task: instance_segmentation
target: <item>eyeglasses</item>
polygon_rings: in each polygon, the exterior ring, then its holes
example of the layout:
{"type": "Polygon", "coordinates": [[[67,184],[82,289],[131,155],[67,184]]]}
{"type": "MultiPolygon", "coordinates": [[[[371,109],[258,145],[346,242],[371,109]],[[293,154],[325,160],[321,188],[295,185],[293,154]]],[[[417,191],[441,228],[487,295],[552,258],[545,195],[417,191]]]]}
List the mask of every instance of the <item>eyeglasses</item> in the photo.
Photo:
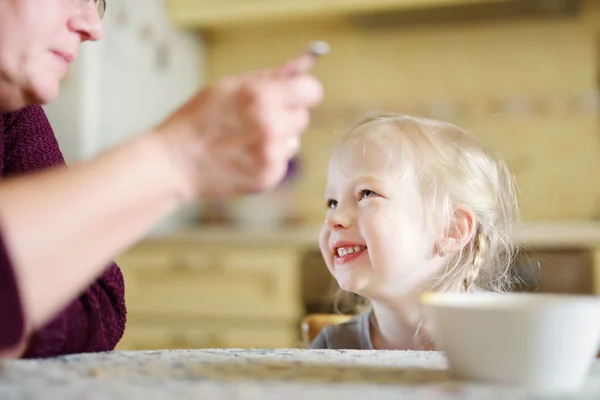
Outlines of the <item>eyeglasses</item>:
{"type": "Polygon", "coordinates": [[[100,18],[101,19],[103,19],[106,9],[106,1],[104,0],[96,0],[97,7],[100,18]]]}
{"type": "Polygon", "coordinates": [[[90,3],[90,2],[94,2],[96,5],[98,14],[101,20],[102,19],[103,19],[105,13],[106,7],[106,0],[73,0],[74,3],[77,4],[82,7],[90,3]]]}

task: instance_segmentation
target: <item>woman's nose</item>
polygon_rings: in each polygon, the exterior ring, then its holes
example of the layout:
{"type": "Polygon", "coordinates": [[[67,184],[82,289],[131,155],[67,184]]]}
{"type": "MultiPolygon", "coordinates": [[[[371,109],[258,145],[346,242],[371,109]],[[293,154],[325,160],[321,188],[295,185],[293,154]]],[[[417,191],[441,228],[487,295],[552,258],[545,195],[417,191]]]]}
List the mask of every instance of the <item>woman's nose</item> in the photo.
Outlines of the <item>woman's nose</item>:
{"type": "Polygon", "coordinates": [[[87,41],[95,41],[100,39],[103,35],[102,20],[95,1],[91,1],[86,4],[84,8],[79,10],[77,14],[72,16],[69,21],[69,28],[70,30],[79,34],[82,42],[87,41]]]}

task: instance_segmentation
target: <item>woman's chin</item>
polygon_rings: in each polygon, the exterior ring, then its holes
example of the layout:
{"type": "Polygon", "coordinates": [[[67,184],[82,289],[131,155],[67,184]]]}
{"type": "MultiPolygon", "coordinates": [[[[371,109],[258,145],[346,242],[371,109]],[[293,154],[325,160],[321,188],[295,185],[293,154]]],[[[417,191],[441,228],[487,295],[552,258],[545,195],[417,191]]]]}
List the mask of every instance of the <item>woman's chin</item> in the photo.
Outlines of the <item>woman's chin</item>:
{"type": "Polygon", "coordinates": [[[57,78],[51,79],[49,76],[44,79],[39,79],[33,82],[30,89],[27,92],[26,99],[29,104],[47,104],[52,102],[57,99],[60,91],[60,82],[57,78]]]}

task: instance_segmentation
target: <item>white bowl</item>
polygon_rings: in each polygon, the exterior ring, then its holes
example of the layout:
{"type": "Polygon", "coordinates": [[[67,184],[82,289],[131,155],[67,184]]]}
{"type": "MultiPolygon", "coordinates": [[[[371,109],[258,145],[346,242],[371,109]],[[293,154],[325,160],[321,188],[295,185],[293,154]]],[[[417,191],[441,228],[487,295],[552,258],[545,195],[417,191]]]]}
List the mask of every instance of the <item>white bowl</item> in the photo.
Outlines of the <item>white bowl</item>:
{"type": "Polygon", "coordinates": [[[422,298],[426,314],[432,325],[434,340],[438,348],[446,353],[452,374],[458,378],[527,387],[531,389],[550,392],[575,390],[585,381],[600,346],[600,298],[589,296],[576,296],[553,294],[512,293],[506,294],[480,293],[425,293],[422,298]]]}

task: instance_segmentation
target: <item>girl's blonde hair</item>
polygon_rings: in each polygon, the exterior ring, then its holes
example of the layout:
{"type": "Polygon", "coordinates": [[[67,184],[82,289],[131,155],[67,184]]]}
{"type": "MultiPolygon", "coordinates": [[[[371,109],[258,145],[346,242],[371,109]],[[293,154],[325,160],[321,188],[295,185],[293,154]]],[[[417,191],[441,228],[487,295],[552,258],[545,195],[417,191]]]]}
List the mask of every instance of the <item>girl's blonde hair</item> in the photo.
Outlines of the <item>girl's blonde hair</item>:
{"type": "MultiPolygon", "coordinates": [[[[450,123],[406,115],[381,113],[368,115],[345,129],[342,133],[338,149],[350,140],[386,140],[385,146],[399,146],[400,154],[394,152],[394,157],[401,156],[408,173],[414,174],[426,203],[426,210],[440,227],[452,228],[453,215],[457,207],[468,207],[474,214],[474,236],[464,248],[448,260],[444,271],[432,284],[430,289],[434,290],[451,285],[459,290],[467,291],[476,288],[487,291],[502,292],[509,290],[517,280],[512,267],[518,250],[513,241],[513,232],[518,222],[518,205],[515,188],[510,171],[502,161],[493,155],[464,130],[450,123]]],[[[336,309],[343,300],[356,312],[356,303],[361,297],[350,293],[338,292],[336,304],[336,309]]]]}

